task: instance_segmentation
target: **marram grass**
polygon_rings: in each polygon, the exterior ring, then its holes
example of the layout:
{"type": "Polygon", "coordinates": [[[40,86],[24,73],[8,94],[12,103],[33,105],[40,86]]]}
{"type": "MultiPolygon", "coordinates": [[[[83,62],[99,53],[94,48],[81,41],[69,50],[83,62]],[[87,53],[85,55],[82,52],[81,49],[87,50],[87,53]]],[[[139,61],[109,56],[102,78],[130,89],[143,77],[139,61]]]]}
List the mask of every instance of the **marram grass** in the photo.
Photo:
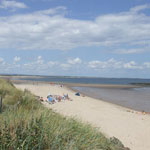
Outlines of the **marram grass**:
{"type": "Polygon", "coordinates": [[[9,82],[0,79],[0,95],[3,99],[3,109],[0,115],[0,150],[127,150],[118,139],[109,139],[107,138],[95,128],[91,127],[89,124],[85,124],[72,118],[68,118],[64,117],[59,114],[55,113],[51,110],[49,110],[41,105],[39,101],[37,101],[36,97],[26,90],[25,91],[21,91],[17,89],[9,82]]]}

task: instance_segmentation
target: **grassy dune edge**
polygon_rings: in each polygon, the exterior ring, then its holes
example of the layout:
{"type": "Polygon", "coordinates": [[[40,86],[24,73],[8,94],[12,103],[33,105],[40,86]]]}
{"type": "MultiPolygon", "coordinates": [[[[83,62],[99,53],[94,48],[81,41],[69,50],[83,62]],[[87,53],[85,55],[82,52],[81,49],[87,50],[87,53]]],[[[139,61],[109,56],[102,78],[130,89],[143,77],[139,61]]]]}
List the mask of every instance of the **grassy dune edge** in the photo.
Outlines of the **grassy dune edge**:
{"type": "Polygon", "coordinates": [[[95,128],[91,127],[91,125],[83,123],[79,121],[72,118],[67,118],[46,108],[38,101],[36,96],[33,95],[27,90],[22,91],[15,88],[12,83],[5,80],[0,79],[0,96],[3,100],[3,106],[0,113],[0,150],[41,150],[45,149],[54,150],[129,150],[129,148],[125,148],[121,142],[117,139],[113,137],[109,139],[107,138],[95,128]]]}

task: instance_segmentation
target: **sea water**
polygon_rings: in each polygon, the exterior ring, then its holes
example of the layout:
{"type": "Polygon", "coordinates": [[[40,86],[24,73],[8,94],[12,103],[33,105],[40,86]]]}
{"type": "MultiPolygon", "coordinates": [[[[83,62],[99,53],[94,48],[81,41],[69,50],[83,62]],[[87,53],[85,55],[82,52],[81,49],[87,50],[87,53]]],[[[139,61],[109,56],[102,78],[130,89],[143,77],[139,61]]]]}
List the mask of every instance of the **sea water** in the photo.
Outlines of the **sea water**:
{"type": "Polygon", "coordinates": [[[35,77],[30,76],[27,78],[21,78],[21,80],[25,80],[38,81],[55,82],[69,83],[73,83],[90,84],[117,84],[124,85],[132,83],[150,83],[150,79],[146,79],[130,78],[107,78],[91,77],[76,77],[60,76],[37,76],[37,78],[35,77]]]}
{"type": "Polygon", "coordinates": [[[150,112],[150,87],[138,88],[130,88],[126,89],[120,88],[122,89],[114,88],[102,88],[84,87],[73,87],[73,89],[77,90],[88,96],[99,99],[103,100],[107,102],[113,103],[124,107],[130,108],[135,110],[142,111],[150,112]]]}

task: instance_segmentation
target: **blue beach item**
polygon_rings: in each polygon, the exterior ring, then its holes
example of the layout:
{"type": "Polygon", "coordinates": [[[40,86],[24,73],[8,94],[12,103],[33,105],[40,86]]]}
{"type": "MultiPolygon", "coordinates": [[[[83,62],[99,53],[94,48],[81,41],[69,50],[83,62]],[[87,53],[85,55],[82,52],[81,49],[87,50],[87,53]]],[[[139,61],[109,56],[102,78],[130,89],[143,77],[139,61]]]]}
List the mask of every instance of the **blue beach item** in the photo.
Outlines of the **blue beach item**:
{"type": "Polygon", "coordinates": [[[52,97],[48,97],[48,101],[51,102],[52,102],[52,97]]]}

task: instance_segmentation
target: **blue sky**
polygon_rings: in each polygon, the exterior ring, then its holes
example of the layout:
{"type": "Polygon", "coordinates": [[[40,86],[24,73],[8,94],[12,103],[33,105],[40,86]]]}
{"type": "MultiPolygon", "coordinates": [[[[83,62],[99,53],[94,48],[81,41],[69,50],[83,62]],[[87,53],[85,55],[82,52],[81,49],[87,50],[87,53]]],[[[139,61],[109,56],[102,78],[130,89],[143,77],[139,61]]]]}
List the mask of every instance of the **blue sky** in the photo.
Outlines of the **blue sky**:
{"type": "Polygon", "coordinates": [[[108,77],[121,77],[144,78],[150,78],[150,4],[149,0],[87,0],[29,0],[31,1],[23,0],[0,0],[0,74],[19,74],[58,75],[85,76],[108,77]]]}

